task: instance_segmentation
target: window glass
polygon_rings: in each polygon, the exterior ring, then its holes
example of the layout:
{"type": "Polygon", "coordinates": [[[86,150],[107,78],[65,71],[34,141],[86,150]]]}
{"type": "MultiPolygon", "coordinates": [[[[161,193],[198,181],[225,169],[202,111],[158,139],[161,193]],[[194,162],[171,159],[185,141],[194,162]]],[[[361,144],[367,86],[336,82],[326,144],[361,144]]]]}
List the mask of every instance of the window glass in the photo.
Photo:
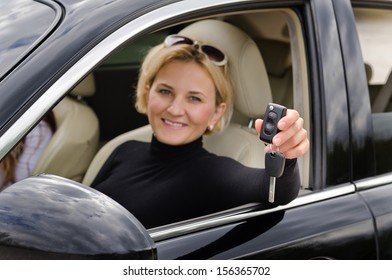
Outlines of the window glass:
{"type": "Polygon", "coordinates": [[[368,79],[369,92],[372,109],[373,123],[373,134],[376,156],[376,166],[378,174],[392,171],[392,161],[389,156],[392,152],[392,77],[392,38],[391,34],[392,26],[392,10],[382,9],[370,9],[358,8],[354,10],[366,71],[368,79]]]}
{"type": "Polygon", "coordinates": [[[392,10],[372,9],[355,9],[354,11],[362,50],[365,63],[371,67],[371,74],[369,77],[369,83],[372,85],[379,85],[385,83],[390,73],[392,65],[392,54],[390,50],[392,49],[392,39],[391,35],[392,21],[392,10]]]}
{"type": "Polygon", "coordinates": [[[50,7],[39,2],[22,0],[14,0],[10,1],[0,1],[0,78],[8,71],[32,48],[37,44],[44,34],[49,31],[50,28],[55,19],[56,15],[55,11],[50,7]]]}

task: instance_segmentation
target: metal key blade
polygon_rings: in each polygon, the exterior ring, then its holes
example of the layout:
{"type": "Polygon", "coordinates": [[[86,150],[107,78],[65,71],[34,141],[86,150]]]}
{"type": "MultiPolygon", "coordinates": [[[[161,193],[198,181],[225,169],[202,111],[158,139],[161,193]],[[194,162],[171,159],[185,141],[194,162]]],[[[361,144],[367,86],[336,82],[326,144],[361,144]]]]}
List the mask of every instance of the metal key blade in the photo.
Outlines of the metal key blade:
{"type": "Polygon", "coordinates": [[[282,174],[284,169],[285,163],[285,159],[284,154],[278,151],[272,151],[274,152],[269,152],[265,154],[265,166],[266,174],[269,175],[269,180],[268,201],[270,203],[274,203],[275,201],[275,192],[276,178],[280,177],[282,174]]]}
{"type": "Polygon", "coordinates": [[[276,177],[270,176],[269,185],[269,193],[268,200],[270,203],[274,203],[275,195],[275,191],[276,177]]]}

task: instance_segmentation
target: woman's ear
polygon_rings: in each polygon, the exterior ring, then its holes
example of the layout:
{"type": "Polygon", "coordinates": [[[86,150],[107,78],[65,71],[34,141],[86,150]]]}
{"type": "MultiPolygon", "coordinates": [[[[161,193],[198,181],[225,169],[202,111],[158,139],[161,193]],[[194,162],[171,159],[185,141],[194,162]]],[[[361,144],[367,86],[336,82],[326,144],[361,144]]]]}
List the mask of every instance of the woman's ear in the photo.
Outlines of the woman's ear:
{"type": "Polygon", "coordinates": [[[144,101],[147,107],[148,103],[149,95],[150,87],[151,86],[147,85],[146,84],[144,93],[143,95],[144,101]]]}
{"type": "Polygon", "coordinates": [[[227,107],[226,103],[223,102],[216,106],[216,109],[210,123],[210,126],[214,127],[219,120],[221,119],[225,112],[227,107]]]}

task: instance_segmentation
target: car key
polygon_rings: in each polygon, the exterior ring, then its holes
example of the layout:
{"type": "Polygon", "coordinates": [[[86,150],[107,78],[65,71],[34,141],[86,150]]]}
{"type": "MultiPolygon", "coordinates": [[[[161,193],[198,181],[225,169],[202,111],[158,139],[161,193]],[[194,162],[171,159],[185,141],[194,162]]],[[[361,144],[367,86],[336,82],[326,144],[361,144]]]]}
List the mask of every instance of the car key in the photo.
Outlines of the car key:
{"type": "Polygon", "coordinates": [[[272,103],[269,103],[267,107],[264,115],[264,119],[261,131],[260,132],[260,140],[261,140],[267,143],[271,144],[272,142],[273,137],[280,131],[277,126],[279,120],[286,115],[287,111],[287,108],[281,105],[272,103]]]}
{"type": "Polygon", "coordinates": [[[269,176],[269,185],[268,202],[273,203],[275,199],[275,190],[276,178],[280,177],[283,173],[285,165],[285,159],[284,154],[278,151],[272,151],[265,154],[265,170],[266,172],[269,176]]]}
{"type": "Polygon", "coordinates": [[[278,151],[272,151],[272,140],[275,135],[280,131],[277,126],[280,119],[285,116],[287,112],[287,108],[278,104],[273,103],[269,103],[265,111],[263,125],[260,132],[260,139],[265,142],[271,144],[271,151],[265,154],[265,167],[266,173],[270,176],[269,183],[269,193],[268,200],[270,203],[274,203],[276,178],[280,177],[283,172],[285,164],[285,158],[283,154],[278,151]]]}

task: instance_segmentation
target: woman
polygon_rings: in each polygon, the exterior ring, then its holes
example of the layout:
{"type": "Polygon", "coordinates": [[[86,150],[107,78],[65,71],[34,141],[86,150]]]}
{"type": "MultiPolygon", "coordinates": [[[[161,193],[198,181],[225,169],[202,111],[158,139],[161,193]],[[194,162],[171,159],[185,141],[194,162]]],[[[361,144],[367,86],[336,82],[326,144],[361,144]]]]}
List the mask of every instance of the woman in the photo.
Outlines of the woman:
{"type": "MultiPolygon", "coordinates": [[[[153,48],[147,55],[142,66],[137,87],[137,97],[136,106],[138,111],[147,115],[153,131],[151,143],[132,141],[124,143],[115,150],[104,165],[91,185],[116,200],[131,212],[148,228],[192,218],[226,209],[250,202],[268,202],[269,178],[262,169],[249,168],[230,158],[217,156],[206,151],[202,146],[202,135],[222,131],[229,122],[232,112],[233,95],[228,72],[227,58],[221,51],[212,46],[202,45],[188,38],[177,35],[173,35],[166,38],[164,43],[153,48]]],[[[303,127],[303,121],[295,110],[288,110],[286,117],[282,118],[278,125],[282,131],[274,137],[274,143],[287,158],[284,173],[276,182],[275,204],[286,204],[295,198],[298,194],[300,183],[296,159],[307,151],[309,144],[306,131],[303,127]]],[[[262,120],[257,120],[256,129],[260,131],[262,120]]]]}

